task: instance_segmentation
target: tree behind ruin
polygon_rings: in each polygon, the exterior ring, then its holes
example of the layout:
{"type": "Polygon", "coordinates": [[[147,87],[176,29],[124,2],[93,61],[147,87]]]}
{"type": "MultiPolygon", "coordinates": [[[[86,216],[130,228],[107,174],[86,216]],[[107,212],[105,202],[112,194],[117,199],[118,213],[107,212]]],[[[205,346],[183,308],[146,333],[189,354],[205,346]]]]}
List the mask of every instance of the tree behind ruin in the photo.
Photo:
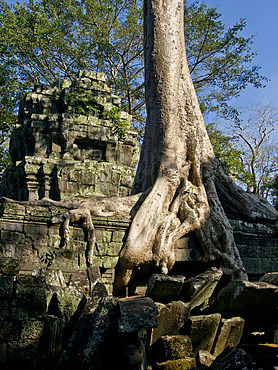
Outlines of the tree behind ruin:
{"type": "Polygon", "coordinates": [[[133,193],[149,193],[134,217],[126,244],[121,254],[115,287],[127,284],[134,267],[152,262],[160,266],[162,272],[167,273],[175,263],[174,248],[175,242],[182,236],[194,231],[203,249],[204,255],[203,262],[204,266],[214,265],[223,269],[224,274],[230,277],[247,278],[240,256],[234,241],[232,230],[226,214],[247,220],[273,222],[277,221],[277,215],[272,207],[266,202],[258,197],[252,197],[236,186],[224,173],[215,157],[206,130],[187,64],[184,44],[183,21],[183,2],[179,0],[171,1],[146,0],[144,6],[144,35],[147,118],[146,129],[142,150],[133,188],[133,193]]]}

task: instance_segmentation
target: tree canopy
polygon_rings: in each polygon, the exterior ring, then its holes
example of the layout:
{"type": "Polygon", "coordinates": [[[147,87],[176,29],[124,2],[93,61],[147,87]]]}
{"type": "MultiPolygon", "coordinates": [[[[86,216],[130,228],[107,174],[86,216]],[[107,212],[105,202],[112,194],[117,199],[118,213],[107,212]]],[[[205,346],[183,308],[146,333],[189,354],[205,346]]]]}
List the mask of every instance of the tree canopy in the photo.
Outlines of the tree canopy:
{"type": "MultiPolygon", "coordinates": [[[[18,102],[18,93],[30,88],[35,82],[50,83],[59,78],[72,78],[79,69],[90,69],[107,73],[109,84],[116,94],[121,95],[123,107],[134,116],[134,124],[142,136],[144,131],[145,111],[143,64],[143,38],[142,0],[61,0],[41,0],[35,1],[29,0],[12,5],[0,0],[0,65],[2,69],[9,68],[11,79],[5,82],[4,88],[9,90],[11,96],[8,103],[5,99],[0,103],[4,110],[14,112],[18,102]]],[[[189,67],[201,107],[203,111],[217,110],[225,114],[229,111],[228,101],[239,94],[248,85],[261,87],[266,79],[259,74],[259,67],[253,64],[254,52],[252,48],[253,37],[244,38],[241,34],[247,23],[242,17],[232,28],[225,25],[216,9],[192,0],[185,3],[185,36],[189,67]]]]}

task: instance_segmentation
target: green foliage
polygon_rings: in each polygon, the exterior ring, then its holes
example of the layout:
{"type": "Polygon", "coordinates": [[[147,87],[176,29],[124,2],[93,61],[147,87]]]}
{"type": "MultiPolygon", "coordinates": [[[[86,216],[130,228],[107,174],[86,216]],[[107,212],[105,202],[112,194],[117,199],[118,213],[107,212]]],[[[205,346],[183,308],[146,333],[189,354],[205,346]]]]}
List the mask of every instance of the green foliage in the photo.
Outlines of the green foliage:
{"type": "MultiPolygon", "coordinates": [[[[114,93],[122,97],[122,109],[133,115],[133,126],[139,130],[139,137],[143,137],[145,116],[144,96],[143,49],[143,31],[142,0],[36,0],[28,0],[12,5],[0,0],[0,68],[10,72],[4,74],[4,89],[10,92],[10,98],[1,101],[1,106],[5,112],[9,112],[13,115],[19,103],[19,95],[32,87],[35,82],[50,83],[59,78],[68,78],[72,80],[79,69],[87,69],[103,72],[107,75],[109,85],[114,93]]],[[[259,67],[251,65],[255,54],[251,51],[252,37],[246,38],[241,36],[247,22],[242,18],[234,27],[226,27],[215,8],[210,8],[193,0],[186,2],[185,10],[185,34],[188,63],[203,112],[217,110],[225,114],[229,111],[228,102],[250,84],[256,87],[262,86],[263,77],[259,75],[259,67]]],[[[0,115],[8,136],[14,123],[14,116],[4,120],[0,115]]],[[[120,136],[123,129],[123,122],[114,118],[120,136]]],[[[91,107],[81,107],[85,111],[91,107]]]]}
{"type": "Polygon", "coordinates": [[[273,204],[277,211],[278,211],[278,176],[277,174],[273,180],[272,181],[270,185],[269,183],[269,187],[271,190],[271,194],[273,202],[273,204]]]}
{"type": "Polygon", "coordinates": [[[14,99],[16,99],[16,95],[17,83],[13,80],[11,71],[4,65],[0,66],[0,173],[2,173],[5,168],[10,162],[10,160],[8,148],[10,133],[17,121],[17,118],[14,111],[14,99]]]}
{"type": "Polygon", "coordinates": [[[241,161],[242,152],[234,147],[233,142],[234,138],[229,136],[224,135],[221,130],[217,129],[215,123],[209,123],[206,127],[211,142],[216,156],[219,160],[225,172],[234,179],[248,179],[248,174],[246,173],[241,161]]]}
{"type": "Polygon", "coordinates": [[[127,133],[127,129],[130,127],[129,123],[126,118],[121,118],[120,114],[121,110],[119,107],[113,107],[110,111],[103,113],[103,116],[107,118],[108,119],[112,120],[113,124],[113,126],[112,133],[117,135],[119,139],[119,140],[123,140],[125,137],[127,133]]]}
{"type": "Polygon", "coordinates": [[[46,266],[50,266],[54,264],[56,260],[56,258],[59,253],[59,248],[55,248],[55,249],[51,251],[47,251],[43,252],[43,254],[41,258],[42,261],[48,265],[46,266]]]}
{"type": "Polygon", "coordinates": [[[121,115],[123,112],[121,108],[115,106],[109,110],[104,111],[103,107],[94,97],[80,94],[80,90],[79,93],[75,92],[70,94],[74,99],[75,107],[75,113],[88,116],[92,115],[112,121],[113,125],[112,130],[112,134],[116,134],[119,140],[123,140],[127,133],[127,129],[131,126],[126,118],[122,118],[121,115]]]}

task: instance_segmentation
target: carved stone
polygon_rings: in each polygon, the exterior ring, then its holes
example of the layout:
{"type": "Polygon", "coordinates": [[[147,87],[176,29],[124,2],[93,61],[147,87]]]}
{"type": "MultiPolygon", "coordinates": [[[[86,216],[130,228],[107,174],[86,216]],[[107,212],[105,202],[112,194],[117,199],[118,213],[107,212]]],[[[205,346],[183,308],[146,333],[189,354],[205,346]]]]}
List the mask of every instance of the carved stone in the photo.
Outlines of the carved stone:
{"type": "Polygon", "coordinates": [[[36,200],[46,197],[57,200],[107,195],[117,195],[124,196],[129,194],[134,176],[134,168],[137,161],[138,153],[137,133],[131,129],[131,116],[120,109],[120,99],[112,94],[105,83],[106,78],[104,74],[87,71],[80,71],[75,81],[56,81],[52,86],[36,85],[32,92],[26,94],[21,104],[19,115],[18,124],[12,135],[10,145],[10,153],[13,164],[8,167],[3,176],[2,183],[2,195],[17,200],[36,200]],[[125,134],[118,134],[117,125],[124,125],[125,134]]]}

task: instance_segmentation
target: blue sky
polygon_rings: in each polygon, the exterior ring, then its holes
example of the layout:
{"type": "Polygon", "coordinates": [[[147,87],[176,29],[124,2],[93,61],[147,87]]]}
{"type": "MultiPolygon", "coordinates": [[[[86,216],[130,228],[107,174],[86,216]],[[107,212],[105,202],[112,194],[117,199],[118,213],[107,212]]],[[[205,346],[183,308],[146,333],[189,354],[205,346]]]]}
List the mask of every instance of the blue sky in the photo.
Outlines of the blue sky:
{"type": "Polygon", "coordinates": [[[257,51],[257,55],[254,60],[254,64],[261,66],[260,73],[271,80],[266,83],[265,89],[257,89],[253,87],[248,88],[236,99],[233,102],[236,106],[243,107],[250,104],[265,103],[270,103],[278,108],[278,17],[278,0],[204,0],[205,4],[210,7],[217,7],[218,12],[221,14],[221,18],[225,24],[231,26],[242,17],[246,18],[247,24],[243,35],[246,37],[254,34],[253,51],[257,51]]]}

